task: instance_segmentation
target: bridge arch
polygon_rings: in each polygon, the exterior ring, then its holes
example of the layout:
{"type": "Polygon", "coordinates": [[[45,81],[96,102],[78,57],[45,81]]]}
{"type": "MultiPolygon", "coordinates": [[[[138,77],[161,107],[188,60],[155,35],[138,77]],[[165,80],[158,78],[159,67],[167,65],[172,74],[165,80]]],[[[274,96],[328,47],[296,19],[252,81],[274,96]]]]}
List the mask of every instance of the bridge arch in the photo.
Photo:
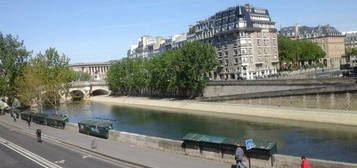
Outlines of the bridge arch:
{"type": "Polygon", "coordinates": [[[105,95],[109,95],[111,92],[108,87],[107,83],[104,81],[83,81],[79,82],[72,82],[71,86],[69,90],[73,98],[72,93],[74,94],[74,97],[79,98],[87,99],[91,96],[105,95]],[[83,93],[83,98],[82,96],[83,93]]]}
{"type": "Polygon", "coordinates": [[[74,100],[83,100],[85,96],[85,94],[82,90],[78,89],[79,90],[74,90],[70,91],[70,95],[73,101],[74,100]]]}
{"type": "Polygon", "coordinates": [[[105,95],[109,95],[110,91],[109,93],[109,90],[105,89],[96,89],[92,91],[90,95],[91,96],[96,96],[105,95]]]}

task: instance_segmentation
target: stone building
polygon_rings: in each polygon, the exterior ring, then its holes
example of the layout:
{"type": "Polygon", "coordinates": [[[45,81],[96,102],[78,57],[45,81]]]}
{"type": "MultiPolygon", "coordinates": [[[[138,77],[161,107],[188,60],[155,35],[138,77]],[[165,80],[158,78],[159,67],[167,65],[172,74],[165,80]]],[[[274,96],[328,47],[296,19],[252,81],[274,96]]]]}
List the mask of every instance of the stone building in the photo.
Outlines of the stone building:
{"type": "Polygon", "coordinates": [[[167,40],[162,37],[159,36],[155,37],[146,35],[141,37],[140,37],[138,41],[138,44],[132,45],[130,49],[128,51],[127,56],[130,58],[145,57],[143,58],[150,57],[155,54],[158,54],[160,51],[160,46],[167,40]]]}
{"type": "Polygon", "coordinates": [[[345,45],[346,49],[349,48],[357,48],[357,31],[353,31],[355,32],[347,32],[343,33],[345,34],[345,45]]]}
{"type": "Polygon", "coordinates": [[[80,72],[84,72],[90,74],[92,79],[90,80],[98,80],[98,81],[107,79],[106,78],[106,74],[110,67],[115,61],[111,61],[107,62],[89,63],[82,63],[72,64],[68,66],[72,69],[72,70],[80,72]]]}
{"type": "Polygon", "coordinates": [[[345,64],[345,36],[335,28],[329,25],[312,27],[307,26],[295,25],[296,26],[285,27],[280,29],[280,34],[289,37],[290,39],[305,40],[309,40],[319,45],[326,54],[325,58],[320,60],[326,67],[331,68],[339,68],[341,64],[345,64]]]}
{"type": "Polygon", "coordinates": [[[173,49],[181,48],[187,41],[187,33],[181,33],[183,34],[178,34],[171,37],[167,38],[163,44],[161,44],[160,48],[160,52],[163,52],[168,50],[173,49]]]}
{"type": "Polygon", "coordinates": [[[187,39],[187,33],[181,33],[183,34],[178,34],[171,37],[165,38],[161,37],[143,36],[139,38],[138,44],[132,45],[130,49],[128,51],[127,56],[130,58],[142,57],[144,58],[151,57],[156,54],[160,54],[162,52],[172,49],[179,48],[186,43],[187,39]]]}
{"type": "Polygon", "coordinates": [[[275,28],[275,24],[272,20],[267,9],[253,7],[252,5],[247,4],[243,6],[235,6],[219,12],[203,20],[198,21],[195,25],[191,26],[189,31],[190,39],[195,40],[200,40],[212,44],[215,48],[217,53],[219,64],[217,70],[211,72],[209,76],[211,80],[227,80],[250,79],[255,79],[269,75],[276,74],[279,66],[277,36],[277,31],[275,28]]]}

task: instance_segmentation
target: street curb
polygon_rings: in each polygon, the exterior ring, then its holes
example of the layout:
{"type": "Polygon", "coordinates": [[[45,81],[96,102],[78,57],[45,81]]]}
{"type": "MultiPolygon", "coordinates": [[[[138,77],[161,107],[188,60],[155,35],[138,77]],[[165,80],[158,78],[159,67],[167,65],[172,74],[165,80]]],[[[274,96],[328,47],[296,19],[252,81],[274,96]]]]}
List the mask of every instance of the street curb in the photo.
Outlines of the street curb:
{"type": "MultiPolygon", "coordinates": [[[[108,161],[108,158],[112,160],[126,164],[128,164],[125,166],[144,168],[154,168],[148,166],[136,163],[118,158],[105,154],[95,151],[67,142],[53,137],[52,136],[44,135],[44,138],[53,141],[57,143],[57,145],[60,145],[60,143],[77,148],[83,151],[85,151],[89,153],[93,153],[102,157],[102,159],[107,159],[108,161]]],[[[26,134],[31,135],[35,135],[35,133],[31,133],[27,131],[23,128],[18,126],[11,125],[2,121],[0,121],[0,124],[10,129],[13,128],[19,129],[15,131],[26,134]]],[[[70,148],[66,147],[69,149],[72,149],[70,148]]]]}

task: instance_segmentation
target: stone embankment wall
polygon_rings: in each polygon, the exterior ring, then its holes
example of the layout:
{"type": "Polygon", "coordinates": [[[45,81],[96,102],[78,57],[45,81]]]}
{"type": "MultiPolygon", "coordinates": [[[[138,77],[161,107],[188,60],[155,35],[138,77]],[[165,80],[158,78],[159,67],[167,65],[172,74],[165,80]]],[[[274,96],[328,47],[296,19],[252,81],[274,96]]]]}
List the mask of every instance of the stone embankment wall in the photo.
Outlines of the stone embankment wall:
{"type": "MultiPolygon", "coordinates": [[[[301,166],[301,161],[300,157],[296,157],[284,155],[276,154],[274,156],[275,163],[274,168],[297,168],[301,166]]],[[[331,161],[322,160],[314,159],[310,159],[311,158],[308,159],[311,166],[311,167],[316,168],[356,168],[357,166],[357,164],[348,163],[331,161]]]]}
{"type": "MultiPolygon", "coordinates": [[[[201,152],[197,149],[187,149],[183,148],[183,141],[148,136],[130,133],[111,130],[109,133],[109,140],[111,140],[129,144],[139,146],[141,147],[154,149],[169,152],[173,152],[185,155],[215,160],[222,161],[234,164],[234,153],[224,153],[222,154],[220,150],[208,149],[203,149],[201,152]]],[[[272,158],[251,158],[251,162],[252,168],[285,168],[300,167],[301,161],[299,157],[296,157],[278,154],[274,154],[272,158]]],[[[357,164],[314,159],[308,159],[312,167],[325,168],[357,168],[357,164]]],[[[78,133],[78,125],[74,123],[68,123],[65,129],[74,133],[78,133]]]]}
{"type": "Polygon", "coordinates": [[[235,81],[216,81],[210,82],[204,91],[202,100],[213,101],[219,101],[241,99],[258,98],[265,97],[288,96],[310,94],[316,94],[345,91],[356,90],[357,86],[356,79],[346,78],[336,78],[332,79],[310,79],[288,80],[257,80],[235,81]]]}

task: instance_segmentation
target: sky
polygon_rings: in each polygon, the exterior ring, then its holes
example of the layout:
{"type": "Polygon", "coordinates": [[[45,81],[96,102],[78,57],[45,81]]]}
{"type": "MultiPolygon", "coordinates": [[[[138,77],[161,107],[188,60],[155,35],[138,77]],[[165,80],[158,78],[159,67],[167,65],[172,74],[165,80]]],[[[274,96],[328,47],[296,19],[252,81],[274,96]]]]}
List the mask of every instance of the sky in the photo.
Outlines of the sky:
{"type": "Polygon", "coordinates": [[[71,59],[71,63],[78,63],[103,62],[118,59],[125,57],[130,45],[135,44],[141,35],[168,36],[188,31],[188,25],[193,24],[197,21],[208,17],[219,11],[235,5],[242,5],[249,3],[257,7],[267,8],[277,28],[299,24],[312,26],[330,24],[342,32],[347,31],[357,31],[357,0],[0,0],[0,32],[4,34],[12,34],[23,40],[27,49],[33,51],[33,55],[45,50],[50,47],[55,47],[59,52],[63,53],[71,59]]]}

